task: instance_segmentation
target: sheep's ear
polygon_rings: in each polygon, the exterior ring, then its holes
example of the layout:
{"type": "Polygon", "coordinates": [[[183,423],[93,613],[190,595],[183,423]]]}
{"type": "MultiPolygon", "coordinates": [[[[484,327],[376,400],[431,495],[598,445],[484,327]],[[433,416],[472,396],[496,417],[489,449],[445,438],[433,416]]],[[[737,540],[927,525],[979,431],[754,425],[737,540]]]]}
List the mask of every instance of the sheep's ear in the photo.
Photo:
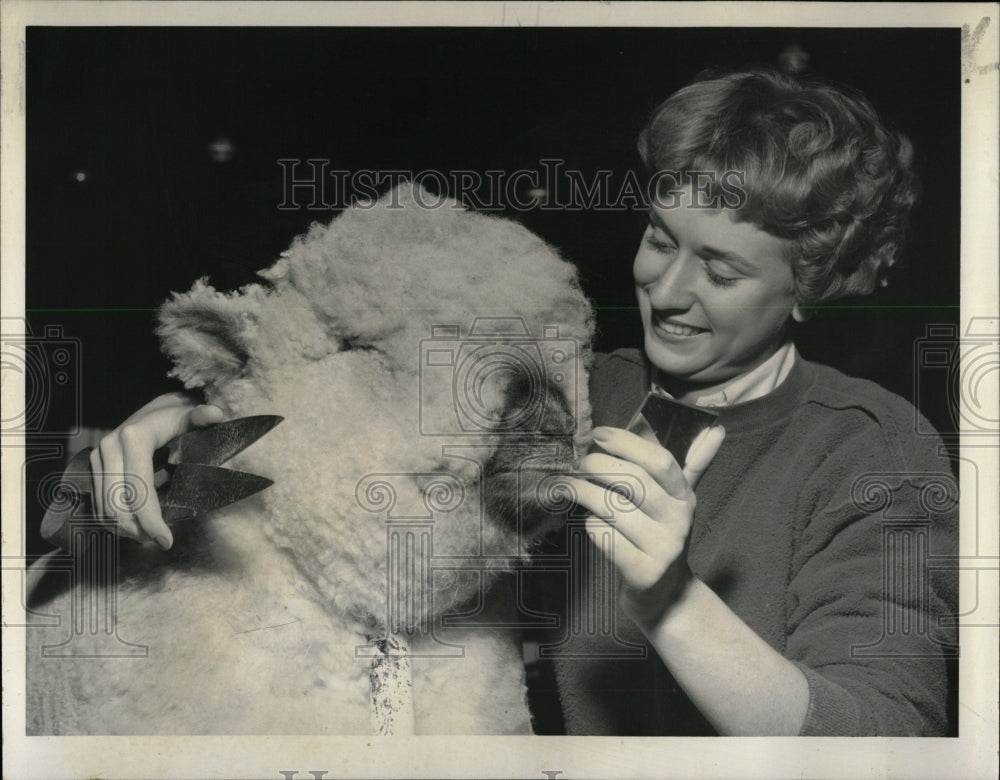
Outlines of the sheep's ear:
{"type": "Polygon", "coordinates": [[[157,331],[163,351],[173,360],[174,368],[169,374],[180,379],[187,388],[216,388],[245,373],[250,355],[250,347],[261,290],[258,285],[251,285],[240,292],[228,295],[217,292],[202,279],[197,282],[189,293],[176,294],[161,306],[157,331]]]}

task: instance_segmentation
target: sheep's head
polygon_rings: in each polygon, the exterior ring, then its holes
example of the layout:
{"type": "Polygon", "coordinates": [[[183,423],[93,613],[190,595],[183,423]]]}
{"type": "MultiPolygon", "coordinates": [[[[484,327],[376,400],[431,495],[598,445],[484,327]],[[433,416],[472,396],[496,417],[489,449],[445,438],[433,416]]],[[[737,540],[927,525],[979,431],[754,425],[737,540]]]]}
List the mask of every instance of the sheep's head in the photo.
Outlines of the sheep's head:
{"type": "Polygon", "coordinates": [[[159,331],[177,377],[235,416],[262,413],[281,414],[286,420],[232,464],[276,480],[261,496],[267,535],[288,553],[332,609],[408,629],[470,597],[491,572],[514,564],[559,517],[547,495],[553,474],[565,473],[589,436],[590,416],[586,374],[593,328],[592,311],[580,289],[574,267],[524,227],[510,221],[474,213],[406,184],[374,203],[350,208],[327,225],[315,225],[261,275],[268,281],[225,296],[202,282],[163,305],[159,331]]]}

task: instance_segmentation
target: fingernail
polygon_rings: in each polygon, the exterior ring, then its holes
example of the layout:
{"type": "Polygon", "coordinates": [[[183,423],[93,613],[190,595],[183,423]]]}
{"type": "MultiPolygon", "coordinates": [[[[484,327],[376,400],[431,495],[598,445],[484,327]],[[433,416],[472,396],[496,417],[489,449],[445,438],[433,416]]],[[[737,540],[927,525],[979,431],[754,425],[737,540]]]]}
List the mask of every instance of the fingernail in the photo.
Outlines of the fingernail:
{"type": "Polygon", "coordinates": [[[167,550],[172,546],[172,540],[168,536],[164,535],[159,535],[154,538],[156,542],[162,549],[167,550]]]}
{"type": "Polygon", "coordinates": [[[593,437],[596,441],[603,442],[607,441],[610,437],[610,430],[607,428],[602,426],[594,429],[593,432],[593,437]]]}

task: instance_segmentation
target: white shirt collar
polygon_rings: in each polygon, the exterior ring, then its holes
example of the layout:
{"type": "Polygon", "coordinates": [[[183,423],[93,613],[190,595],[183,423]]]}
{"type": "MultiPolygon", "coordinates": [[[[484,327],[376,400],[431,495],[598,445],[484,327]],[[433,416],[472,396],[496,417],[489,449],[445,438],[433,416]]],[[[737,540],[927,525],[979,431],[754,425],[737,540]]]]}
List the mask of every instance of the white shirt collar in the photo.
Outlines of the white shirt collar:
{"type": "MultiPolygon", "coordinates": [[[[695,399],[693,405],[701,407],[723,407],[756,399],[768,394],[780,385],[788,376],[797,358],[797,352],[792,341],[787,341],[768,359],[747,373],[737,376],[720,388],[695,399]]],[[[654,375],[653,387],[659,392],[669,395],[663,388],[656,384],[654,375]]]]}

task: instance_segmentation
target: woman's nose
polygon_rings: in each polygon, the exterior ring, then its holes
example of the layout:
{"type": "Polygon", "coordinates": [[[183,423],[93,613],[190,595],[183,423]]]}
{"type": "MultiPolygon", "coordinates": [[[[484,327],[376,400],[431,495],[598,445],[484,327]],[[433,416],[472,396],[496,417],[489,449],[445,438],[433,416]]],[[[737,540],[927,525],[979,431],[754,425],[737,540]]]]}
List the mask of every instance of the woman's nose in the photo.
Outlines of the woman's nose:
{"type": "Polygon", "coordinates": [[[679,252],[665,266],[662,272],[652,283],[645,285],[651,306],[658,309],[676,309],[685,310],[691,307],[694,301],[692,286],[694,265],[687,253],[679,252]]]}

